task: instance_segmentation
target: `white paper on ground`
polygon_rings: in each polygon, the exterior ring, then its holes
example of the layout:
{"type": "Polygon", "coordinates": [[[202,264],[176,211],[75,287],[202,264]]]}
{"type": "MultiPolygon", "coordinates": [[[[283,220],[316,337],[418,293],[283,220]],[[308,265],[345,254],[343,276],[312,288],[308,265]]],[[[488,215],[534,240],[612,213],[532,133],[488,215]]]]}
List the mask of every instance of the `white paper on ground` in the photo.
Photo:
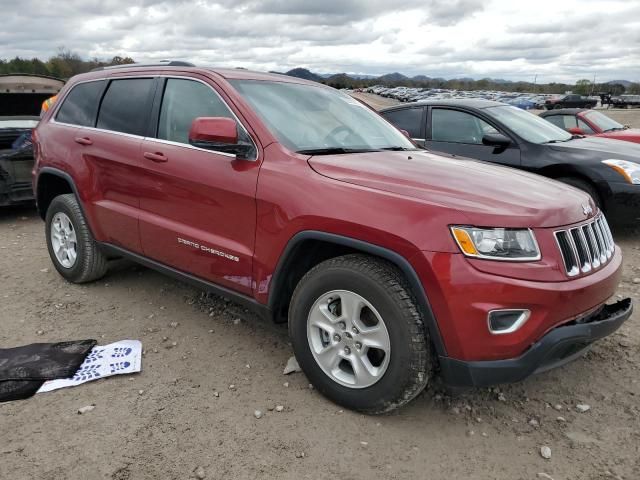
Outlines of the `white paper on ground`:
{"type": "Polygon", "coordinates": [[[72,378],[47,381],[40,388],[37,393],[46,392],[62,388],[75,386],[86,382],[120,374],[129,374],[139,372],[141,368],[142,346],[141,342],[137,340],[123,340],[103,346],[95,346],[90,352],[72,378]]]}

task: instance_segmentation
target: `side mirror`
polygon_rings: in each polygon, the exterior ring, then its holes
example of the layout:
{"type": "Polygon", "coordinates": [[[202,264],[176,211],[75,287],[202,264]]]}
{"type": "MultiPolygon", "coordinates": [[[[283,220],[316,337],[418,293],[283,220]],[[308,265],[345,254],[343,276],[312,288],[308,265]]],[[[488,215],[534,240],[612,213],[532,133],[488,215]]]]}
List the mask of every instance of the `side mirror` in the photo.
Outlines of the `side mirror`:
{"type": "Polygon", "coordinates": [[[578,127],[572,127],[568,129],[568,132],[575,135],[584,135],[584,132],[578,127]]]}
{"type": "Polygon", "coordinates": [[[225,117],[199,117],[193,120],[189,133],[189,143],[195,147],[227,153],[234,154],[243,159],[256,159],[256,154],[255,148],[252,142],[240,140],[239,138],[237,125],[235,120],[225,117]]]}
{"type": "Polygon", "coordinates": [[[199,117],[193,120],[189,133],[189,141],[192,145],[203,148],[211,148],[212,146],[227,145],[234,145],[238,143],[238,136],[236,123],[233,119],[222,117],[199,117]]]}
{"type": "Polygon", "coordinates": [[[483,135],[482,141],[483,145],[497,147],[495,148],[503,149],[507,148],[511,143],[510,139],[504,135],[500,133],[487,133],[483,135]]]}

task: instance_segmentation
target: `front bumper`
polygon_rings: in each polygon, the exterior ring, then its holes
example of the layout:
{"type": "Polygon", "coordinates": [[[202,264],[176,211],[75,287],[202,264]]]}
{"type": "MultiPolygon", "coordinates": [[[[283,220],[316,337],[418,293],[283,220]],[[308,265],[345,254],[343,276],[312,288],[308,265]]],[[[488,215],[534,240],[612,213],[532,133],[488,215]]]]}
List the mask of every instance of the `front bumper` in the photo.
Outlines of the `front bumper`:
{"type": "Polygon", "coordinates": [[[440,356],[441,373],[446,383],[452,386],[467,386],[484,387],[492,385],[517,382],[533,374],[539,373],[565,364],[584,354],[593,342],[614,333],[630,316],[634,308],[631,299],[624,299],[612,305],[606,305],[578,323],[574,322],[557,327],[551,330],[519,357],[505,360],[477,361],[466,361],[440,356]]]}

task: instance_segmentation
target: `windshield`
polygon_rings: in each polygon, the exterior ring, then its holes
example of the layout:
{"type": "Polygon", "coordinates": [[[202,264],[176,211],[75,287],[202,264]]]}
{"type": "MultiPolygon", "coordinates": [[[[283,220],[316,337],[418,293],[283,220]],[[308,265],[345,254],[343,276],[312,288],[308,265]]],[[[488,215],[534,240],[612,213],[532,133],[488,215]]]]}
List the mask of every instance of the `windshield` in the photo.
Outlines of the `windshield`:
{"type": "Polygon", "coordinates": [[[416,149],[414,145],[398,130],[357,100],[336,90],[319,86],[271,81],[243,80],[236,80],[231,83],[252,107],[282,144],[293,151],[305,153],[346,153],[358,151],[372,151],[386,149],[416,149]]]}
{"type": "Polygon", "coordinates": [[[498,106],[487,108],[487,112],[523,139],[529,142],[538,144],[562,142],[570,140],[573,138],[571,134],[534,114],[512,106],[498,106]]]}
{"type": "Polygon", "coordinates": [[[591,111],[584,115],[602,131],[604,132],[616,130],[623,130],[624,126],[603,114],[599,112],[591,111]]]}

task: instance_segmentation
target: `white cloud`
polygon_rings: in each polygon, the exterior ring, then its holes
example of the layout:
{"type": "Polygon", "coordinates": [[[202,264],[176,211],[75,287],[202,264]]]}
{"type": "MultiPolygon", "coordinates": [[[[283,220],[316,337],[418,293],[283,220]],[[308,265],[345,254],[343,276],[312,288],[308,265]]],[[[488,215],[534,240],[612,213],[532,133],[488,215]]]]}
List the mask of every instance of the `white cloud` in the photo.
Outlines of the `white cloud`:
{"type": "Polygon", "coordinates": [[[299,66],[323,73],[343,72],[377,74],[399,71],[409,75],[423,74],[434,77],[500,77],[512,80],[538,77],[538,81],[572,81],[597,75],[600,80],[624,79],[640,80],[640,4],[626,0],[539,0],[535,2],[503,0],[406,0],[397,3],[386,0],[221,0],[217,1],[123,0],[0,0],[4,25],[0,33],[0,57],[49,57],[62,45],[85,57],[109,58],[115,55],[128,55],[139,61],[178,58],[205,65],[240,66],[262,70],[286,70],[299,66]]]}

